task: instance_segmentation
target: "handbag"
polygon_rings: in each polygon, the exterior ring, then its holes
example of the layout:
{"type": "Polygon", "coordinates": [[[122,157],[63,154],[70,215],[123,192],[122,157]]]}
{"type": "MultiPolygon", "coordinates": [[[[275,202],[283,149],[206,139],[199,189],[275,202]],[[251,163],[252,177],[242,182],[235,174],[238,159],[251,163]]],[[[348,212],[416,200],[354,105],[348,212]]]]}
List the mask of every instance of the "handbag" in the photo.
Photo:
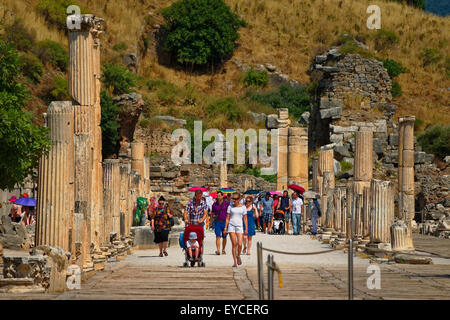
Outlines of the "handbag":
{"type": "Polygon", "coordinates": [[[174,218],[175,217],[171,217],[169,220],[170,222],[170,226],[173,227],[175,223],[174,218]]]}

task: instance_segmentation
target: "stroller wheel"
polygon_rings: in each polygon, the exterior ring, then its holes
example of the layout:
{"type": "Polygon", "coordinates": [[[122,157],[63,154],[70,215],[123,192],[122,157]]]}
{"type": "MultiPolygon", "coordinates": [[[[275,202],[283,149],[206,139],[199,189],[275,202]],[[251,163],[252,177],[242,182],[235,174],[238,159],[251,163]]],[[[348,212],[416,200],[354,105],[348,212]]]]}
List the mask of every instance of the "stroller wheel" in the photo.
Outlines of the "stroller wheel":
{"type": "Polygon", "coordinates": [[[188,267],[188,263],[186,262],[184,262],[183,265],[183,267],[188,267]]]}
{"type": "Polygon", "coordinates": [[[193,267],[195,266],[195,261],[191,261],[190,266],[193,267]]]}
{"type": "Polygon", "coordinates": [[[201,267],[205,267],[205,263],[203,261],[201,264],[201,267]]]}

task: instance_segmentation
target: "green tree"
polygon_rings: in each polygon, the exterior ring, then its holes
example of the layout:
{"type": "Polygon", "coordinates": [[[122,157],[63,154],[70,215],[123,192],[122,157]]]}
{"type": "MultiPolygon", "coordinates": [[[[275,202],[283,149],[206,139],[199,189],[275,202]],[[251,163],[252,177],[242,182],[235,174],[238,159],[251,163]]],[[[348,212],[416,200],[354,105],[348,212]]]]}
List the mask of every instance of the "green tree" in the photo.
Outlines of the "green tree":
{"type": "Polygon", "coordinates": [[[105,63],[102,68],[103,76],[102,80],[106,88],[110,89],[111,93],[118,95],[126,93],[130,93],[133,87],[137,86],[137,81],[135,75],[128,71],[125,67],[118,64],[105,63]]]}
{"type": "Polygon", "coordinates": [[[436,125],[429,128],[419,136],[417,140],[419,144],[425,152],[433,154],[437,156],[441,159],[443,159],[448,155],[450,155],[450,126],[442,126],[436,125]]]}
{"type": "Polygon", "coordinates": [[[13,189],[15,184],[20,184],[29,175],[34,173],[34,169],[37,168],[39,160],[43,154],[47,153],[51,145],[48,128],[37,126],[32,123],[33,116],[22,108],[29,97],[29,92],[25,86],[19,82],[19,77],[21,69],[21,59],[13,44],[0,37],[0,160],[0,189],[13,189]]]}
{"type": "Polygon", "coordinates": [[[193,65],[205,65],[209,63],[214,63],[233,53],[235,46],[234,42],[239,38],[238,29],[242,26],[246,26],[245,21],[241,20],[228,6],[223,0],[180,0],[164,10],[163,15],[167,23],[163,28],[168,32],[164,45],[165,49],[175,55],[179,63],[193,65]]]}
{"type": "Polygon", "coordinates": [[[115,153],[116,151],[117,144],[120,139],[119,133],[119,129],[120,125],[118,120],[118,116],[120,109],[113,101],[113,100],[105,91],[101,91],[101,119],[102,141],[102,149],[103,159],[115,153]]]}

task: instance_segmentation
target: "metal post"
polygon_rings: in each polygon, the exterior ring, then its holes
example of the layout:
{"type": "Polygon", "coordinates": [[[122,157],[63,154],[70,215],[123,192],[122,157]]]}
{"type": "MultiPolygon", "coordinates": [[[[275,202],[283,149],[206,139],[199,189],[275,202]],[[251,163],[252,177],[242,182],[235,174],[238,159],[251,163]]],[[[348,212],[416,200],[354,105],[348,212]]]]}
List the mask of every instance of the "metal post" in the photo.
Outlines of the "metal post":
{"type": "Polygon", "coordinates": [[[273,256],[274,255],[270,254],[268,256],[268,300],[273,300],[273,271],[272,267],[273,261],[273,256]]]}
{"type": "Polygon", "coordinates": [[[264,291],[263,272],[263,255],[262,244],[259,240],[257,243],[257,252],[258,272],[258,280],[259,294],[259,298],[260,300],[264,300],[264,291]]]}
{"type": "Polygon", "coordinates": [[[348,256],[348,294],[349,300],[353,300],[353,241],[350,237],[349,241],[348,256]]]}

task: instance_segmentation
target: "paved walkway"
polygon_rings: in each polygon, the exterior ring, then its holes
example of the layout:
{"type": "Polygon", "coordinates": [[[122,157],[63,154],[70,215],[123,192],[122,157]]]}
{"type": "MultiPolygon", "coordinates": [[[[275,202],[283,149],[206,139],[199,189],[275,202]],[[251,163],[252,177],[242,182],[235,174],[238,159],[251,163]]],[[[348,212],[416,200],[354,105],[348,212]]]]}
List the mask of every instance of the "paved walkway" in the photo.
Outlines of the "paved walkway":
{"type": "MultiPolygon", "coordinates": [[[[218,256],[214,254],[215,248],[215,238],[213,232],[208,232],[205,243],[205,268],[183,268],[184,256],[182,251],[177,245],[168,249],[169,257],[159,257],[157,249],[136,251],[123,261],[110,263],[104,271],[98,273],[82,284],[82,288],[59,295],[31,294],[0,295],[0,299],[166,299],[226,299],[258,299],[256,241],[261,241],[264,247],[293,252],[310,252],[328,250],[329,246],[314,240],[309,236],[277,235],[265,235],[258,232],[255,237],[251,256],[242,256],[243,264],[237,268],[232,268],[231,243],[227,244],[227,254],[218,256]],[[194,296],[190,295],[194,287],[199,295],[194,296]]],[[[354,260],[354,299],[450,299],[450,260],[436,257],[433,265],[417,265],[379,264],[381,272],[381,290],[371,290],[367,288],[367,268],[370,264],[368,259],[357,256],[354,260]]],[[[278,276],[274,276],[274,299],[347,299],[347,254],[342,250],[318,255],[302,256],[274,254],[274,259],[282,271],[284,288],[278,288],[278,276]]],[[[418,239],[417,246],[422,246],[422,240],[418,239]]],[[[264,281],[268,280],[265,268],[264,281]]],[[[443,244],[450,245],[449,241],[443,244]]]]}

